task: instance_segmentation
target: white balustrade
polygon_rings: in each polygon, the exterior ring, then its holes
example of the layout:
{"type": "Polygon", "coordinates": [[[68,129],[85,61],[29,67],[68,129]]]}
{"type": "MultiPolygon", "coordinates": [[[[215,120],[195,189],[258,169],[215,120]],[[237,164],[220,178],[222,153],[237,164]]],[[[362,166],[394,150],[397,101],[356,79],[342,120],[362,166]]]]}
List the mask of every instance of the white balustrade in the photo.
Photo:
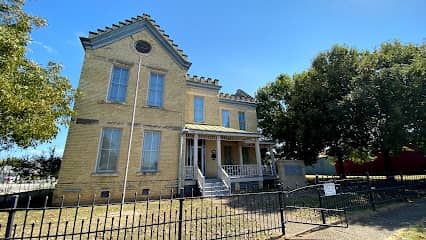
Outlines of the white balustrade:
{"type": "Polygon", "coordinates": [[[185,179],[193,179],[194,175],[193,171],[194,167],[192,166],[185,166],[185,179]]]}
{"type": "MultiPolygon", "coordinates": [[[[257,164],[247,164],[243,165],[224,165],[222,166],[223,168],[230,177],[255,177],[260,175],[259,173],[259,169],[257,164]]],[[[274,175],[274,171],[273,170],[272,165],[263,165],[262,167],[263,175],[273,176],[274,175]]]]}
{"type": "Polygon", "coordinates": [[[222,180],[223,181],[225,185],[228,190],[229,194],[231,194],[231,180],[229,176],[226,171],[222,168],[221,167],[218,171],[218,178],[222,180]]]}
{"type": "Polygon", "coordinates": [[[200,189],[201,191],[202,196],[204,193],[205,178],[200,169],[197,166],[196,175],[197,181],[200,189]]]}
{"type": "Polygon", "coordinates": [[[257,165],[258,164],[248,164],[246,165],[224,165],[223,168],[230,177],[248,177],[259,176],[259,169],[257,165]]]}

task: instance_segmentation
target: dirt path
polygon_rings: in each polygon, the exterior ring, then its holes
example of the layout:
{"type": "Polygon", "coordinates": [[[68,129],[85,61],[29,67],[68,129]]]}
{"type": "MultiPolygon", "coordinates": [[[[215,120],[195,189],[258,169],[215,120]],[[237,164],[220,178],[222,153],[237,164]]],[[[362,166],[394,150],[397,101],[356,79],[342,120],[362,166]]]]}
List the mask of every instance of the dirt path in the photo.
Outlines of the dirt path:
{"type": "Polygon", "coordinates": [[[287,239],[316,239],[339,240],[379,240],[386,239],[399,229],[420,223],[426,220],[426,198],[422,199],[418,199],[413,202],[392,205],[391,207],[382,208],[375,212],[369,211],[365,211],[353,214],[348,213],[349,227],[347,228],[335,228],[331,227],[327,228],[310,228],[311,231],[299,234],[295,231],[302,231],[310,229],[306,227],[303,229],[299,226],[293,226],[289,224],[287,227],[288,230],[287,239]]]}

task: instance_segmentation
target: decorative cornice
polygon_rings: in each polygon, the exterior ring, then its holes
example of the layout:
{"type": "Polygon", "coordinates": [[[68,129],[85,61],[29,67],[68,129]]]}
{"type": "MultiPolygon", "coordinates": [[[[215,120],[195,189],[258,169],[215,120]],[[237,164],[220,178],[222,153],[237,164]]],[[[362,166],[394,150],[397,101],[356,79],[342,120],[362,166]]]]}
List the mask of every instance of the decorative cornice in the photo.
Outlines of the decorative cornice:
{"type": "Polygon", "coordinates": [[[223,103],[239,105],[251,107],[256,107],[256,103],[254,102],[247,102],[235,100],[219,98],[219,102],[223,103]]]}
{"type": "Polygon", "coordinates": [[[214,80],[210,78],[200,77],[194,75],[191,77],[187,74],[185,78],[186,78],[186,85],[189,86],[201,88],[218,91],[222,88],[221,87],[219,84],[219,80],[215,79],[214,80]]]}
{"type": "Polygon", "coordinates": [[[219,96],[219,102],[231,104],[235,104],[254,107],[256,106],[256,99],[249,96],[250,95],[245,96],[241,96],[233,94],[224,93],[220,93],[219,96]]]}
{"type": "Polygon", "coordinates": [[[138,16],[135,18],[128,19],[123,22],[119,22],[118,24],[114,24],[110,27],[106,27],[103,29],[99,29],[95,32],[89,32],[89,36],[86,38],[81,36],[80,39],[82,44],[85,49],[95,49],[107,45],[111,43],[127,37],[131,35],[141,31],[145,29],[151,33],[155,38],[168,52],[177,62],[180,65],[185,69],[189,69],[191,63],[187,59],[187,55],[184,54],[182,50],[178,48],[178,45],[174,44],[167,34],[156,23],[148,14],[143,14],[143,16],[138,16]]]}

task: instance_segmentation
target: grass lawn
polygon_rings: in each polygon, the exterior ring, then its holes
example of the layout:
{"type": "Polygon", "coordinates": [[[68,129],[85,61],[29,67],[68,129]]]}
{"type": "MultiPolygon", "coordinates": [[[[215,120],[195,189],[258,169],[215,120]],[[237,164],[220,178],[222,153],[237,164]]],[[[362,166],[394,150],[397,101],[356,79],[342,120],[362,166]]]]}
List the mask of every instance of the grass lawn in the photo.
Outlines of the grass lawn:
{"type": "MultiPolygon", "coordinates": [[[[15,216],[13,236],[17,237],[42,236],[48,238],[54,236],[57,232],[59,235],[77,233],[76,237],[85,239],[104,238],[124,239],[132,237],[136,239],[175,239],[178,232],[179,200],[175,199],[158,201],[145,201],[124,204],[122,208],[120,204],[115,204],[96,206],[69,207],[60,208],[49,208],[44,211],[39,209],[18,211],[15,216]]],[[[223,235],[231,235],[242,234],[241,239],[264,239],[280,233],[280,219],[278,201],[275,192],[261,195],[234,196],[229,198],[210,198],[206,199],[192,198],[184,200],[182,230],[184,239],[214,238],[223,235]]],[[[8,213],[0,211],[0,236],[4,236],[8,213]]]]}
{"type": "Polygon", "coordinates": [[[388,238],[388,240],[426,240],[426,223],[422,223],[417,225],[406,228],[401,229],[394,233],[392,237],[388,238]]]}

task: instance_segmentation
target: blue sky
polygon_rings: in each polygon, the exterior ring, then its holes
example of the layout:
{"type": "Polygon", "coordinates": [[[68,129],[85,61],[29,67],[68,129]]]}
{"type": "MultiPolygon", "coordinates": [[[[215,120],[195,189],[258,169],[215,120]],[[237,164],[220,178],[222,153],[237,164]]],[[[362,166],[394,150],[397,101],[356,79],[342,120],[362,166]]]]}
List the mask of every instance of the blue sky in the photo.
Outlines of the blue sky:
{"type": "MultiPolygon", "coordinates": [[[[333,44],[342,44],[360,49],[373,49],[383,42],[398,39],[404,43],[414,43],[419,44],[426,41],[426,1],[422,0],[300,0],[296,1],[276,0],[205,1],[193,0],[189,1],[143,0],[124,0],[120,1],[82,0],[63,1],[51,0],[35,0],[27,2],[25,10],[34,15],[42,16],[48,20],[48,26],[33,32],[27,56],[44,65],[50,60],[61,63],[64,67],[63,75],[68,76],[73,86],[77,88],[84,54],[78,38],[98,29],[144,13],[150,14],[184,52],[192,63],[189,73],[219,79],[223,92],[233,93],[236,89],[241,88],[251,94],[281,73],[293,74],[309,67],[312,59],[321,51],[329,49],[333,44]]],[[[16,149],[0,154],[0,159],[10,155],[35,154],[54,145],[62,153],[66,141],[67,129],[64,128],[53,142],[23,152],[16,149]]]]}

